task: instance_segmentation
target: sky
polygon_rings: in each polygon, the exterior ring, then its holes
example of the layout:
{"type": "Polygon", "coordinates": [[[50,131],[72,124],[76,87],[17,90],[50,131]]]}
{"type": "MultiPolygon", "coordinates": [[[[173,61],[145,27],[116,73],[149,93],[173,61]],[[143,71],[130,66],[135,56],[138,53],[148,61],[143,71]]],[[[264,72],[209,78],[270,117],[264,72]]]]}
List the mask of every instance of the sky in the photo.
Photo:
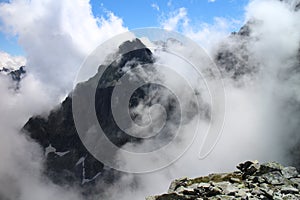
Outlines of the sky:
{"type": "MultiPolygon", "coordinates": [[[[129,1],[119,0],[112,1],[108,0],[91,0],[90,3],[92,10],[92,14],[97,18],[106,17],[107,13],[112,12],[114,15],[123,20],[123,25],[130,30],[133,29],[145,27],[162,27],[164,21],[177,14],[180,8],[184,9],[186,20],[195,27],[200,27],[204,24],[214,24],[216,18],[226,19],[229,21],[235,22],[238,26],[233,26],[229,27],[229,31],[235,31],[240,27],[239,25],[243,22],[244,9],[248,2],[248,0],[185,0],[182,1],[176,0],[163,1],[147,0],[142,1],[138,0],[133,0],[129,1]]],[[[0,51],[6,52],[14,56],[25,56],[25,51],[18,41],[18,34],[7,33],[7,31],[1,26],[3,23],[0,19],[0,51]]],[[[184,32],[180,26],[176,31],[184,32]]],[[[0,0],[1,3],[9,1],[6,0],[0,0]]]]}

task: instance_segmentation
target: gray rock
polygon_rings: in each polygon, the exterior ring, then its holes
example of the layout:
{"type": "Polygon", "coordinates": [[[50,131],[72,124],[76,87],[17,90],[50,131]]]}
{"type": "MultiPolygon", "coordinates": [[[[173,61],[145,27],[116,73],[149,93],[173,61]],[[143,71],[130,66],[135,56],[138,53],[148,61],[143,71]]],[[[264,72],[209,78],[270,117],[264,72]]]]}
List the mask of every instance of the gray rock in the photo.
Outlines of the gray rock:
{"type": "Polygon", "coordinates": [[[281,199],[286,200],[299,200],[299,196],[297,196],[292,194],[288,194],[282,197],[284,198],[281,199]]]}
{"type": "Polygon", "coordinates": [[[247,193],[250,192],[246,189],[239,189],[235,196],[245,198],[247,197],[247,193]]]}
{"type": "Polygon", "coordinates": [[[259,165],[258,161],[247,161],[243,163],[240,163],[237,167],[240,171],[244,173],[244,175],[252,175],[259,170],[259,165]]]}
{"type": "Polygon", "coordinates": [[[203,188],[208,188],[212,185],[209,183],[200,183],[199,182],[198,187],[203,188]]]}
{"type": "Polygon", "coordinates": [[[299,173],[298,172],[296,168],[294,167],[286,167],[281,170],[281,171],[284,177],[288,179],[297,177],[299,173]]]}
{"type": "Polygon", "coordinates": [[[183,178],[174,180],[170,185],[168,191],[168,193],[171,193],[177,191],[175,190],[181,186],[184,186],[185,185],[184,182],[188,179],[185,177],[183,178]]]}
{"type": "Polygon", "coordinates": [[[230,178],[230,182],[235,183],[241,183],[241,180],[237,178],[232,178],[234,177],[230,178]]]}
{"type": "Polygon", "coordinates": [[[290,180],[293,184],[294,185],[300,190],[300,178],[291,178],[290,180]]]}
{"type": "Polygon", "coordinates": [[[281,188],[281,192],[287,194],[295,194],[299,193],[299,190],[297,188],[290,186],[284,186],[281,188]]]}
{"type": "Polygon", "coordinates": [[[266,197],[272,199],[274,192],[270,189],[262,188],[260,189],[266,197]]]}
{"type": "Polygon", "coordinates": [[[154,196],[150,196],[145,198],[147,199],[145,200],[156,200],[156,197],[154,196]]]}
{"type": "Polygon", "coordinates": [[[269,163],[264,163],[260,165],[259,172],[258,170],[257,174],[261,174],[259,175],[266,173],[275,171],[279,171],[283,170],[284,167],[280,164],[276,162],[267,162],[269,163]]]}
{"type": "Polygon", "coordinates": [[[269,199],[276,200],[291,200],[295,199],[300,200],[299,185],[300,187],[300,178],[297,170],[293,167],[286,167],[274,162],[259,165],[257,161],[248,161],[238,165],[240,172],[236,172],[215,174],[211,174],[207,176],[190,179],[184,178],[173,181],[169,190],[170,193],[152,197],[146,200],[217,200],[231,200],[235,199],[240,200],[256,200],[260,199],[269,200],[269,199]]]}
{"type": "Polygon", "coordinates": [[[280,185],[284,184],[285,180],[285,179],[279,171],[273,171],[262,175],[262,176],[266,181],[268,183],[274,185],[280,185]]]}

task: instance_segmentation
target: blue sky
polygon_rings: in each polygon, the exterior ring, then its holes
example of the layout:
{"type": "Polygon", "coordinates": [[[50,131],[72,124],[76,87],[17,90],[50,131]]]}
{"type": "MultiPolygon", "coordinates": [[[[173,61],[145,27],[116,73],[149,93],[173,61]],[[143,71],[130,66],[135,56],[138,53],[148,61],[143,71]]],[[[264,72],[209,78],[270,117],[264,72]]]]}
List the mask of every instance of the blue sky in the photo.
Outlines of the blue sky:
{"type": "MultiPolygon", "coordinates": [[[[215,17],[220,17],[228,19],[233,19],[242,20],[243,18],[244,8],[249,1],[247,0],[215,0],[214,2],[210,2],[207,0],[159,0],[132,0],[128,1],[122,0],[101,0],[103,1],[95,0],[91,0],[90,2],[94,16],[98,17],[105,16],[108,10],[112,12],[123,20],[124,25],[130,29],[145,27],[160,27],[163,20],[169,17],[170,13],[174,12],[180,8],[184,7],[186,9],[189,22],[195,25],[203,23],[213,24],[215,17]]],[[[4,51],[12,55],[24,55],[24,52],[18,44],[18,37],[9,35],[3,33],[0,28],[0,51],[4,51]]],[[[4,0],[0,0],[1,3],[4,0]]]]}
{"type": "Polygon", "coordinates": [[[249,0],[215,0],[214,2],[210,2],[206,0],[174,0],[170,1],[164,0],[160,1],[148,0],[132,0],[128,1],[122,0],[113,0],[115,1],[107,0],[102,1],[96,0],[91,0],[92,5],[94,14],[99,16],[99,15],[103,14],[103,10],[107,9],[111,11],[124,20],[125,25],[129,27],[129,29],[151,26],[159,26],[160,17],[162,18],[169,13],[179,8],[184,7],[187,9],[189,18],[194,22],[201,21],[201,22],[212,23],[214,17],[237,18],[243,18],[244,8],[248,1],[249,0]],[[159,11],[152,7],[153,4],[155,4],[159,7],[159,11]]]}

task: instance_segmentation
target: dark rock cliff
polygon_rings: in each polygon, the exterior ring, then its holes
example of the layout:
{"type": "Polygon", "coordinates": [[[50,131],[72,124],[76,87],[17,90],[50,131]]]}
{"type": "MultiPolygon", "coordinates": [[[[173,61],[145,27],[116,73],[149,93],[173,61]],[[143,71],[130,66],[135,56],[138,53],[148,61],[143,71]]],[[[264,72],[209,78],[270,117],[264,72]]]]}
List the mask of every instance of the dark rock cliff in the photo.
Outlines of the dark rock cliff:
{"type": "MultiPolygon", "coordinates": [[[[61,105],[51,112],[47,118],[37,116],[31,117],[24,127],[24,131],[33,139],[41,145],[45,152],[46,161],[45,164],[46,169],[45,172],[54,182],[64,184],[73,184],[84,185],[93,184],[95,180],[100,179],[108,183],[111,182],[118,177],[118,173],[112,169],[105,168],[103,164],[94,158],[87,150],[82,143],[77,133],[73,119],[72,106],[72,98],[70,94],[61,105]]],[[[110,133],[108,136],[116,145],[121,146],[125,144],[128,140],[135,140],[127,135],[121,134],[113,120],[110,105],[110,99],[114,86],[112,82],[119,79],[125,72],[120,69],[133,60],[132,68],[140,64],[153,63],[152,54],[150,50],[145,48],[143,44],[138,40],[133,41],[124,43],[119,49],[119,53],[125,51],[133,45],[138,49],[123,55],[121,59],[112,63],[99,82],[95,98],[96,102],[95,107],[97,111],[101,110],[101,112],[97,112],[98,119],[102,126],[110,133]]],[[[83,90],[91,84],[95,84],[93,80],[97,79],[97,74],[86,82],[78,85],[77,89],[83,90]]],[[[135,98],[142,98],[143,96],[135,98]]]]}
{"type": "MultiPolygon", "coordinates": [[[[74,122],[72,110],[72,97],[70,94],[55,110],[51,111],[48,117],[34,116],[24,126],[23,131],[27,134],[34,140],[41,145],[45,153],[45,174],[49,176],[55,183],[64,184],[75,184],[84,187],[94,186],[96,182],[105,182],[102,184],[109,184],[118,179],[121,173],[105,166],[90,154],[82,143],[77,133],[74,122]]],[[[139,143],[142,139],[131,136],[122,131],[116,124],[114,120],[111,108],[111,97],[117,80],[122,77],[128,68],[134,68],[138,66],[146,67],[155,74],[155,70],[152,66],[154,59],[150,50],[146,48],[138,39],[126,42],[121,45],[117,54],[122,56],[111,63],[104,72],[100,80],[98,73],[87,81],[82,83],[79,83],[73,93],[80,92],[85,93],[92,84],[96,84],[95,103],[95,108],[98,121],[107,136],[115,145],[120,147],[130,141],[132,143],[139,143]],[[127,49],[135,49],[123,55],[122,52],[127,52],[127,49]]],[[[149,107],[156,103],[157,99],[152,97],[149,93],[158,94],[168,94],[167,89],[158,85],[146,84],[135,91],[131,97],[129,104],[130,109],[136,107],[141,100],[145,101],[149,107]]],[[[167,121],[170,117],[176,125],[174,117],[178,102],[170,93],[169,99],[164,105],[167,115],[167,121]]],[[[89,115],[88,111],[82,109],[80,111],[82,115],[89,115]]],[[[173,134],[165,127],[165,133],[171,137],[173,134]]],[[[140,117],[132,112],[130,116],[134,119],[140,117]]],[[[108,152],[113,157],[115,152],[108,152]]],[[[87,128],[90,124],[86,124],[87,128]]]]}

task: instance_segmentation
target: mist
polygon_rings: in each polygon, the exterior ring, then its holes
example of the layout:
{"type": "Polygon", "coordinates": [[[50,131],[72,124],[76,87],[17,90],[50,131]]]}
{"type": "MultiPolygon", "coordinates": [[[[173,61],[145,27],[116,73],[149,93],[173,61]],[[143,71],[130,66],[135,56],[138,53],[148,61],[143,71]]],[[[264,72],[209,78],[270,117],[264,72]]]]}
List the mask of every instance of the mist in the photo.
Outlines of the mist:
{"type": "Polygon", "coordinates": [[[0,2],[0,9],[1,31],[10,36],[17,36],[19,45],[23,48],[26,56],[12,56],[4,52],[0,52],[0,66],[14,70],[26,64],[26,76],[20,81],[20,86],[16,91],[12,77],[0,73],[0,89],[1,95],[0,102],[0,125],[1,129],[0,134],[0,199],[6,200],[17,199],[23,200],[60,199],[83,199],[77,189],[69,186],[60,186],[53,183],[44,175],[44,153],[40,146],[20,131],[30,117],[36,115],[47,116],[50,110],[59,104],[71,90],[77,72],[86,56],[100,43],[114,35],[127,30],[123,25],[122,20],[107,10],[106,16],[94,17],[91,11],[91,7],[88,1],[26,1],[14,0],[7,2],[0,2]]]}
{"type": "MultiPolygon", "coordinates": [[[[233,171],[238,163],[247,160],[259,160],[260,162],[275,161],[299,167],[299,151],[294,151],[299,145],[299,81],[300,17],[300,12],[294,10],[299,1],[291,1],[283,2],[267,1],[251,1],[245,9],[245,22],[249,29],[249,36],[236,35],[224,37],[215,45],[208,48],[210,55],[214,58],[222,73],[226,92],[226,116],[223,130],[220,139],[211,153],[205,159],[199,159],[198,155],[203,137],[201,133],[188,150],[180,159],[163,169],[151,173],[138,175],[128,174],[123,177],[122,181],[117,183],[108,192],[111,199],[141,199],[147,196],[166,192],[171,181],[180,177],[195,177],[216,172],[233,171]],[[218,53],[229,50],[235,57],[229,57],[227,62],[235,64],[227,67],[217,61],[218,53]],[[124,186],[134,182],[138,182],[130,189],[124,186]],[[233,63],[230,59],[235,59],[233,63]],[[116,195],[115,191],[120,191],[116,195]]],[[[179,134],[184,138],[196,124],[194,119],[184,126],[184,130],[179,134]]],[[[174,67],[180,65],[173,57],[162,56],[164,64],[174,67]]],[[[175,21],[182,17],[183,25],[188,26],[184,10],[180,10],[178,16],[169,28],[175,27],[175,21]]],[[[151,162],[146,162],[127,163],[131,165],[151,165],[151,162]]],[[[179,85],[173,81],[171,77],[165,76],[164,81],[179,85]]],[[[181,93],[186,98],[187,102],[179,102],[183,104],[188,103],[190,98],[189,94],[181,93]]],[[[204,118],[202,126],[208,126],[204,118]]],[[[178,149],[185,148],[178,143],[178,149]]],[[[153,163],[155,167],[159,158],[153,163]]]]}

